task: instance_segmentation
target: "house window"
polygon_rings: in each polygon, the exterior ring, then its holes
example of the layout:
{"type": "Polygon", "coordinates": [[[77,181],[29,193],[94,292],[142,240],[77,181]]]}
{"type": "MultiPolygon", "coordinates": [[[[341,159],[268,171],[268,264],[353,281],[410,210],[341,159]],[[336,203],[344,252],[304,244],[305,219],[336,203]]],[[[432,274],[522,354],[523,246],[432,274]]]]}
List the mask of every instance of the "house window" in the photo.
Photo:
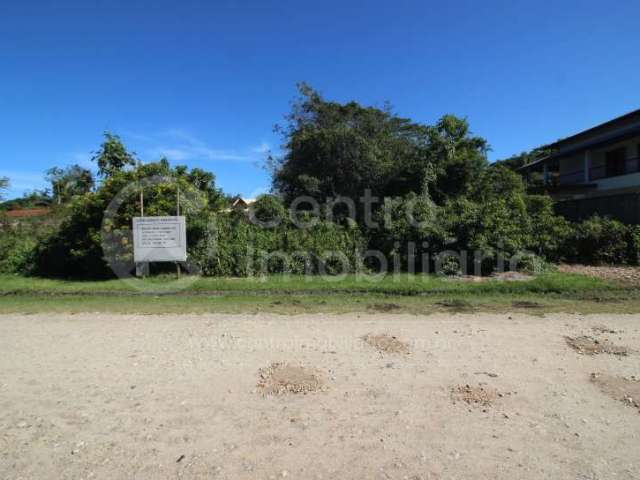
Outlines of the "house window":
{"type": "Polygon", "coordinates": [[[619,175],[624,175],[626,172],[625,164],[626,160],[626,152],[624,147],[622,147],[608,152],[607,151],[605,156],[606,160],[606,177],[618,176],[619,175]]]}

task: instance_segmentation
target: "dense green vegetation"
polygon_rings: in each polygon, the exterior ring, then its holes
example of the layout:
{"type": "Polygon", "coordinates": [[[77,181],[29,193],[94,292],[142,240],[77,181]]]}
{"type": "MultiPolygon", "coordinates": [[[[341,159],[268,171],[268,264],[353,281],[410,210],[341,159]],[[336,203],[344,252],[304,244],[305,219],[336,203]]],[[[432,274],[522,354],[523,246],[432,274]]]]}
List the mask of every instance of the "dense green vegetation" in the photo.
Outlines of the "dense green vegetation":
{"type": "MultiPolygon", "coordinates": [[[[307,85],[300,85],[300,95],[279,131],[283,134],[283,156],[271,158],[274,194],[261,196],[248,212],[230,209],[230,199],[216,185],[214,174],[197,168],[170,165],[166,159],[143,163],[128,150],[119,137],[108,132],[95,157],[98,177],[76,164],[65,168],[52,167],[46,174],[52,188],[11,203],[16,206],[52,205],[51,214],[44,219],[0,220],[0,272],[62,278],[104,279],[131,276],[133,269],[131,218],[140,214],[143,195],[145,215],[176,215],[179,191],[182,215],[187,216],[190,272],[219,277],[282,273],[328,275],[384,270],[424,273],[428,272],[488,274],[502,266],[542,272],[548,269],[548,263],[563,260],[591,263],[638,263],[640,256],[640,229],[598,216],[576,225],[556,215],[550,197],[530,194],[524,181],[514,168],[544,153],[544,148],[492,165],[487,160],[488,141],[473,134],[467,121],[448,114],[431,126],[397,116],[391,109],[328,101],[307,85]]],[[[426,290],[442,291],[435,279],[416,283],[426,290]]],[[[171,265],[154,265],[153,274],[166,273],[171,265]]],[[[8,183],[0,178],[0,196],[8,183]]],[[[473,288],[494,288],[488,283],[473,288]]]]}
{"type": "Polygon", "coordinates": [[[467,121],[451,115],[444,116],[433,126],[419,124],[397,116],[388,108],[383,110],[371,107],[364,107],[355,102],[344,104],[327,101],[307,85],[301,84],[300,97],[287,117],[287,125],[280,128],[285,140],[285,156],[273,159],[274,185],[288,203],[301,196],[310,196],[320,203],[337,196],[358,199],[369,189],[375,198],[401,197],[411,193],[422,193],[429,186],[431,196],[438,202],[468,193],[475,179],[488,165],[486,154],[488,146],[485,139],[471,135],[467,121]]]}
{"type": "Polygon", "coordinates": [[[74,197],[83,195],[92,191],[96,182],[91,171],[78,165],[72,165],[66,168],[54,167],[46,171],[46,177],[52,187],[52,199],[56,204],[61,204],[70,200],[74,197]]]}

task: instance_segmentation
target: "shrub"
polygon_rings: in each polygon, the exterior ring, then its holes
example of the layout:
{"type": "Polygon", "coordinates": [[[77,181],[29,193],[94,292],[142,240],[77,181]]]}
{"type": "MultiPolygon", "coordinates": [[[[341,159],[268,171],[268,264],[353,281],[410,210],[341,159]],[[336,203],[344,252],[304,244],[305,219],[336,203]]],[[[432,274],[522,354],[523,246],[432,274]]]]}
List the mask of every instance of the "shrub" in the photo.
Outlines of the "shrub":
{"type": "Polygon", "coordinates": [[[552,200],[549,196],[543,195],[527,195],[527,209],[531,225],[530,238],[527,249],[536,252],[538,256],[542,257],[550,261],[560,261],[566,254],[567,241],[571,238],[574,233],[571,223],[562,217],[555,214],[552,200]]]}
{"type": "Polygon", "coordinates": [[[4,232],[0,238],[0,273],[26,273],[31,270],[31,266],[33,251],[37,243],[33,237],[28,235],[24,235],[8,232],[4,232]]]}
{"type": "Polygon", "coordinates": [[[532,253],[523,253],[518,257],[518,261],[516,266],[516,270],[527,274],[537,275],[554,270],[554,266],[542,257],[532,253]]]}
{"type": "Polygon", "coordinates": [[[575,226],[575,232],[572,239],[573,249],[573,260],[585,263],[596,264],[624,264],[629,260],[628,227],[618,221],[596,215],[575,226]]]}
{"type": "Polygon", "coordinates": [[[628,262],[633,265],[640,265],[640,225],[629,225],[627,234],[628,252],[628,262]]]}
{"type": "Polygon", "coordinates": [[[259,196],[253,204],[249,208],[249,216],[252,221],[266,228],[272,228],[282,224],[282,222],[286,221],[288,212],[281,199],[273,195],[264,194],[259,196]]]}
{"type": "Polygon", "coordinates": [[[375,214],[373,220],[378,226],[367,231],[368,249],[380,251],[390,261],[396,259],[401,269],[406,270],[415,266],[417,272],[424,268],[432,269],[430,264],[422,265],[423,254],[432,254],[440,252],[445,244],[446,232],[439,217],[441,209],[427,195],[420,195],[410,194],[403,198],[386,199],[384,207],[375,214]]]}
{"type": "Polygon", "coordinates": [[[150,216],[175,215],[177,188],[179,184],[181,193],[181,213],[187,217],[187,238],[192,245],[199,243],[203,225],[210,211],[220,206],[221,195],[213,183],[213,177],[196,169],[189,171],[182,167],[171,168],[166,160],[144,165],[135,170],[115,172],[103,181],[99,189],[81,196],[77,196],[66,206],[60,228],[38,245],[34,257],[35,273],[46,276],[101,278],[114,276],[109,264],[120,270],[130,272],[134,270],[131,226],[133,217],[139,215],[138,186],[146,179],[169,177],[170,180],[157,183],[151,182],[144,187],[145,214],[150,216]],[[105,215],[113,200],[122,192],[128,193],[111,217],[105,215]]]}
{"type": "Polygon", "coordinates": [[[359,229],[353,226],[341,226],[328,222],[320,222],[309,228],[301,229],[294,226],[288,220],[273,228],[266,228],[252,223],[243,214],[230,213],[211,214],[206,235],[190,251],[190,257],[206,276],[250,276],[262,274],[289,273],[295,274],[316,273],[336,274],[354,272],[359,267],[361,255],[365,243],[359,229]]]}
{"type": "Polygon", "coordinates": [[[55,219],[50,219],[44,220],[36,218],[24,219],[14,223],[4,222],[0,218],[0,255],[0,273],[19,274],[28,274],[34,271],[35,253],[38,245],[54,232],[56,228],[56,223],[55,219]]]}
{"type": "Polygon", "coordinates": [[[453,256],[441,255],[438,259],[438,267],[436,273],[440,275],[449,276],[455,276],[463,274],[459,258],[457,256],[453,256]]]}

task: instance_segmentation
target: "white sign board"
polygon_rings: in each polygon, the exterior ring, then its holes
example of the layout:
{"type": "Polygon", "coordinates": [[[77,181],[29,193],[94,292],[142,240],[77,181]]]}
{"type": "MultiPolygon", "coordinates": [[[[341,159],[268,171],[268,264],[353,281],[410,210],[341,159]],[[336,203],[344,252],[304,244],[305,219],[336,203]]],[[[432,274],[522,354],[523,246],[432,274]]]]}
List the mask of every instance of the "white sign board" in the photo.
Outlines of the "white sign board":
{"type": "Polygon", "coordinates": [[[170,217],[133,217],[134,255],[134,262],[183,262],[187,260],[186,249],[186,222],[184,216],[174,216],[170,217]]]}

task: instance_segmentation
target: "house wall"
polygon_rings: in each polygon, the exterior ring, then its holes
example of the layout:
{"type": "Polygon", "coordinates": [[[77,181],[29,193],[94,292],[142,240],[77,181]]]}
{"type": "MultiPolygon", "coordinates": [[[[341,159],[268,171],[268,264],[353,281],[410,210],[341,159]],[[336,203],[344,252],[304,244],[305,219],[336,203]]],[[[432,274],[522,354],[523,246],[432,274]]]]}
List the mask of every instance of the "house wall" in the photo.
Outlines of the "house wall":
{"type": "Polygon", "coordinates": [[[555,209],[557,213],[572,221],[581,221],[587,219],[596,214],[602,217],[608,217],[616,219],[628,224],[640,224],[640,193],[630,193],[607,196],[591,197],[561,201],[555,203],[555,209]]]}
{"type": "MultiPolygon", "coordinates": [[[[592,167],[601,169],[593,172],[595,178],[598,173],[604,173],[606,162],[606,152],[619,148],[625,148],[625,159],[637,159],[639,155],[640,143],[640,136],[594,150],[592,154],[592,167]]],[[[640,173],[632,173],[618,176],[592,180],[596,184],[598,190],[605,190],[632,187],[640,186],[640,173]]]]}
{"type": "Polygon", "coordinates": [[[593,182],[597,185],[597,190],[606,190],[623,188],[634,187],[640,187],[640,173],[635,173],[613,177],[597,180],[593,182]]]}
{"type": "MultiPolygon", "coordinates": [[[[582,220],[596,214],[612,217],[631,224],[640,224],[640,171],[607,178],[596,178],[606,174],[606,153],[617,148],[625,147],[627,160],[640,157],[640,134],[637,133],[640,126],[640,109],[631,114],[556,143],[560,185],[585,185],[585,148],[601,141],[603,146],[589,149],[590,168],[589,188],[577,189],[574,194],[559,198],[555,204],[557,212],[572,220],[582,220]],[[613,135],[624,136],[632,135],[632,131],[634,136],[614,143],[609,140],[613,135]],[[595,184],[595,191],[590,186],[595,184]]],[[[640,162],[627,162],[626,167],[636,171],[640,166],[640,162]]]]}
{"type": "MultiPolygon", "coordinates": [[[[640,186],[640,173],[633,173],[614,177],[604,178],[596,178],[600,175],[605,175],[606,153],[617,148],[625,148],[627,160],[640,157],[640,135],[629,139],[591,150],[591,172],[592,178],[589,183],[597,184],[597,190],[604,190],[640,186]]],[[[574,184],[584,184],[584,151],[559,159],[560,185],[574,184]]]]}
{"type": "Polygon", "coordinates": [[[559,180],[561,185],[566,184],[578,184],[584,182],[584,153],[580,153],[559,159],[559,172],[560,178],[559,180]]]}

